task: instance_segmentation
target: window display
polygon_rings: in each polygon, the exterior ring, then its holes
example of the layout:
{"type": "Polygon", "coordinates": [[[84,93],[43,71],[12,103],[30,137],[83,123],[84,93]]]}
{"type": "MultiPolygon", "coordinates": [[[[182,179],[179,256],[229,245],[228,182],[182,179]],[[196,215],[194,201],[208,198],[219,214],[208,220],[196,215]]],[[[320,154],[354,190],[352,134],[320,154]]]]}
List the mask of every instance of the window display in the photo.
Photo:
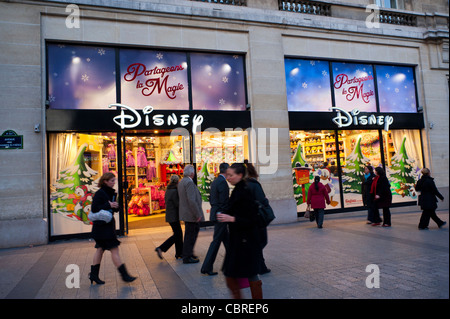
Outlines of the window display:
{"type": "Polygon", "coordinates": [[[97,185],[99,177],[107,171],[117,174],[117,166],[115,149],[116,135],[112,133],[108,134],[95,133],[91,134],[62,133],[58,134],[50,134],[49,138],[50,182],[50,207],[52,223],[51,235],[91,232],[91,223],[88,217],[90,210],[93,196],[98,189],[97,185]]]}
{"type": "Polygon", "coordinates": [[[238,131],[212,132],[204,131],[195,135],[195,157],[197,165],[197,182],[203,201],[209,202],[209,191],[211,182],[219,175],[219,165],[224,162],[229,164],[236,163],[243,163],[245,159],[249,159],[248,134],[246,131],[238,131]]]}
{"type": "Polygon", "coordinates": [[[335,208],[340,208],[340,192],[337,163],[338,150],[345,148],[343,142],[339,142],[336,147],[336,140],[335,131],[329,130],[324,130],[320,131],[290,131],[292,165],[293,171],[294,195],[297,205],[299,211],[304,211],[306,207],[306,200],[309,187],[314,181],[314,176],[320,176],[322,185],[324,184],[329,193],[331,204],[327,205],[326,209],[335,208]]]}
{"type": "Polygon", "coordinates": [[[114,48],[102,47],[84,46],[64,44],[48,44],[47,48],[48,58],[48,100],[50,109],[94,109],[105,108],[108,104],[116,102],[115,61],[115,52],[114,48]]]}
{"type": "Polygon", "coordinates": [[[401,202],[413,200],[417,200],[417,194],[414,187],[420,177],[420,171],[423,167],[421,144],[416,142],[420,140],[420,134],[419,130],[394,130],[387,132],[383,132],[383,144],[385,157],[387,176],[391,184],[391,189],[393,196],[393,202],[401,202]]]}
{"type": "Polygon", "coordinates": [[[192,88],[193,110],[245,110],[246,106],[245,78],[244,69],[244,57],[240,55],[201,53],[190,53],[191,68],[192,88]]]}
{"type": "Polygon", "coordinates": [[[375,167],[382,166],[379,136],[379,132],[375,130],[351,130],[349,131],[338,131],[339,142],[343,142],[344,146],[340,163],[342,170],[342,185],[345,207],[363,206],[361,186],[364,176],[364,166],[369,165],[375,167]]]}
{"type": "Polygon", "coordinates": [[[331,95],[329,61],[322,61],[285,58],[285,71],[287,92],[288,110],[291,111],[315,111],[313,112],[323,111],[327,112],[332,105],[331,95]]]}

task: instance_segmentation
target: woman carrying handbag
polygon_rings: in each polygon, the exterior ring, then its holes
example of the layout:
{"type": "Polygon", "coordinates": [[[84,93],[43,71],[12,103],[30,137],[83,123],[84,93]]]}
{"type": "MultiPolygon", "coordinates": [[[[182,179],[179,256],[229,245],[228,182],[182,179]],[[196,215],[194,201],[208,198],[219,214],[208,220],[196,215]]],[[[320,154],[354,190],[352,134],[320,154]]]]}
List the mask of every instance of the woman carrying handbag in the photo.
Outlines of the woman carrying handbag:
{"type": "Polygon", "coordinates": [[[316,223],[318,228],[323,228],[324,213],[325,205],[325,201],[329,206],[330,202],[327,189],[320,181],[320,176],[316,176],[314,180],[314,184],[309,187],[308,194],[307,203],[310,208],[314,209],[314,213],[311,212],[312,218],[310,215],[310,220],[315,217],[316,223]]]}

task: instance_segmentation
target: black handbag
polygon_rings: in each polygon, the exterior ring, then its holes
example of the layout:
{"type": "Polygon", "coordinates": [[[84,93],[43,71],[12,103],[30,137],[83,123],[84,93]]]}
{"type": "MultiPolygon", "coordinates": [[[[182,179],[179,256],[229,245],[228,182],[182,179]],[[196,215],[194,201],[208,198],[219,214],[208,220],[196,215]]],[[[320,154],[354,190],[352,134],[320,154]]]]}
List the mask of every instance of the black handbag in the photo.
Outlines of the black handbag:
{"type": "Polygon", "coordinates": [[[269,205],[265,206],[260,203],[259,201],[255,200],[256,205],[257,203],[258,209],[258,215],[259,221],[261,226],[266,227],[276,218],[272,209],[269,205]]]}

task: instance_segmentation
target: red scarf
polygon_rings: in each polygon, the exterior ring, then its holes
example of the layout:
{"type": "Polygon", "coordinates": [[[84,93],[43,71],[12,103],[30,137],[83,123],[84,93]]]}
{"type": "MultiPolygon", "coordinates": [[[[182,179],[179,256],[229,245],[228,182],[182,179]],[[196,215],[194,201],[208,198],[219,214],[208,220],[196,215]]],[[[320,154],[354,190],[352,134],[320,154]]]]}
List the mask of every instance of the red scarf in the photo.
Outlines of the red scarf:
{"type": "Polygon", "coordinates": [[[377,182],[379,178],[379,177],[377,174],[373,179],[373,181],[371,187],[370,193],[374,194],[375,197],[376,194],[376,190],[377,182]]]}

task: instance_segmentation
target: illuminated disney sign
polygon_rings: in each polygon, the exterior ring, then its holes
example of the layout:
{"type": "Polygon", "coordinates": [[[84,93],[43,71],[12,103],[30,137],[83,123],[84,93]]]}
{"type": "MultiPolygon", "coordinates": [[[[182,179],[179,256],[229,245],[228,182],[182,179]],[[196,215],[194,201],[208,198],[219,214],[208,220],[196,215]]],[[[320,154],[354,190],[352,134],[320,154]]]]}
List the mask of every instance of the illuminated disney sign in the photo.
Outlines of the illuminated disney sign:
{"type": "Polygon", "coordinates": [[[331,111],[336,110],[338,115],[331,120],[340,128],[343,127],[347,127],[351,125],[377,125],[381,126],[384,125],[384,130],[387,131],[389,130],[389,126],[393,123],[394,120],[392,116],[386,115],[374,115],[376,114],[368,115],[360,115],[360,110],[355,108],[351,112],[347,112],[347,111],[338,107],[331,107],[329,110],[331,111]]]}
{"type": "Polygon", "coordinates": [[[156,126],[163,126],[166,122],[168,126],[179,126],[184,127],[192,123],[192,131],[195,135],[198,127],[200,127],[203,122],[203,116],[195,114],[192,118],[192,121],[189,114],[183,114],[178,117],[175,113],[166,116],[162,114],[155,114],[151,116],[153,112],[153,106],[147,106],[142,110],[143,116],[135,109],[126,105],[115,103],[117,104],[111,104],[107,107],[119,107],[121,111],[120,115],[114,116],[113,121],[123,129],[134,128],[140,125],[143,117],[145,122],[145,126],[150,126],[151,123],[156,126]]]}

